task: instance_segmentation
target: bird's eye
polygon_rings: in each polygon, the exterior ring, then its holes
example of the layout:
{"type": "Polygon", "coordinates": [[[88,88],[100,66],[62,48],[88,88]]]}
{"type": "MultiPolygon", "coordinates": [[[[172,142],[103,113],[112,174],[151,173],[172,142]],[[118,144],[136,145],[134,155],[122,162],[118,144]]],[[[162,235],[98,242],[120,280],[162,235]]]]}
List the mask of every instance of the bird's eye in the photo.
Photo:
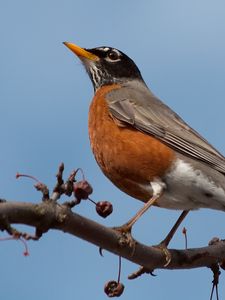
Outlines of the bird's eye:
{"type": "Polygon", "coordinates": [[[115,51],[111,51],[107,53],[109,54],[107,55],[110,60],[114,61],[119,59],[119,54],[115,51]]]}

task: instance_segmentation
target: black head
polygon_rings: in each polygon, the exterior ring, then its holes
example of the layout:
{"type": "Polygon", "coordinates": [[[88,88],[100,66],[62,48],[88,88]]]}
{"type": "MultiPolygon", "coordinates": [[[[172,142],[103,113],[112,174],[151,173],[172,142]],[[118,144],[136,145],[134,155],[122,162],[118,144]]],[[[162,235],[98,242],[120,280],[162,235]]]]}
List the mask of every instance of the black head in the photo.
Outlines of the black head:
{"type": "Polygon", "coordinates": [[[114,83],[120,83],[135,79],[143,80],[140,72],[138,68],[134,62],[125,54],[117,49],[109,47],[100,47],[89,49],[84,49],[77,46],[69,43],[64,44],[71,50],[80,58],[84,65],[86,69],[93,84],[95,90],[102,86],[114,83]]]}

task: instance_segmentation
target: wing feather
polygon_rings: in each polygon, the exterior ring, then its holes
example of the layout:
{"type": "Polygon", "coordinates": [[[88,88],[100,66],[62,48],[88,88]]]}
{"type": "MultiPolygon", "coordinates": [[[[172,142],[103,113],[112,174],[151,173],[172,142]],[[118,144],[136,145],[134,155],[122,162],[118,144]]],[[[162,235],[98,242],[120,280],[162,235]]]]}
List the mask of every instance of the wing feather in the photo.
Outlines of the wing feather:
{"type": "Polygon", "coordinates": [[[139,86],[142,83],[136,83],[136,87],[128,83],[121,88],[110,92],[107,97],[110,113],[117,119],[130,125],[141,131],[154,136],[177,151],[188,156],[202,161],[209,165],[220,172],[225,174],[225,157],[221,154],[200,135],[187,124],[174,112],[160,100],[153,95],[145,85],[139,86]]]}

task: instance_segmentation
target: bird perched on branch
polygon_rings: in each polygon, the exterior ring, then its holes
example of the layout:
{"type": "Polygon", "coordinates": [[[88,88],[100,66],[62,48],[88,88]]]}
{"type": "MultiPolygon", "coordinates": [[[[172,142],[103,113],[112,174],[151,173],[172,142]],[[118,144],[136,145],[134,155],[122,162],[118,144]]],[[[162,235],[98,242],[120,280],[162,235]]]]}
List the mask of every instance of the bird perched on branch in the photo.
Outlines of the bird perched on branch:
{"type": "Polygon", "coordinates": [[[63,43],[77,55],[82,62],[94,86],[94,97],[90,106],[89,115],[89,134],[92,149],[97,162],[105,175],[120,189],[131,196],[144,202],[144,206],[126,225],[124,229],[130,230],[132,226],[145,210],[154,205],[170,209],[183,210],[183,212],[175,225],[165,243],[167,245],[171,237],[180,223],[190,210],[195,210],[201,208],[208,208],[225,211],[225,158],[211,145],[166,105],[153,94],[146,85],[136,64],[125,54],[117,49],[109,47],[101,47],[90,49],[85,49],[71,43],[63,43]]]}

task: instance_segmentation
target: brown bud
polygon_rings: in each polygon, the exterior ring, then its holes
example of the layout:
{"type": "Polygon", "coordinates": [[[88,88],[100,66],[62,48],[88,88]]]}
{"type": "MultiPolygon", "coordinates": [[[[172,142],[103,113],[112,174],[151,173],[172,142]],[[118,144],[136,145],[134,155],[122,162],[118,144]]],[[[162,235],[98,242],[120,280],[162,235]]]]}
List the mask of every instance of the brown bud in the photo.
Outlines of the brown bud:
{"type": "Polygon", "coordinates": [[[96,211],[101,217],[105,218],[111,214],[113,210],[113,208],[112,204],[108,201],[100,201],[96,203],[96,211]]]}
{"type": "Polygon", "coordinates": [[[88,199],[89,195],[93,192],[92,186],[85,180],[81,180],[83,181],[75,182],[74,185],[74,194],[77,199],[77,200],[86,199],[84,200],[88,199]]]}
{"type": "Polygon", "coordinates": [[[24,251],[23,254],[25,256],[29,256],[29,252],[28,251],[24,251]]]}
{"type": "Polygon", "coordinates": [[[115,281],[110,281],[106,283],[104,288],[104,292],[106,293],[108,297],[117,297],[121,296],[124,290],[124,285],[122,283],[115,281]]]}
{"type": "Polygon", "coordinates": [[[185,236],[187,232],[187,229],[184,227],[183,226],[182,232],[185,236]]]}

